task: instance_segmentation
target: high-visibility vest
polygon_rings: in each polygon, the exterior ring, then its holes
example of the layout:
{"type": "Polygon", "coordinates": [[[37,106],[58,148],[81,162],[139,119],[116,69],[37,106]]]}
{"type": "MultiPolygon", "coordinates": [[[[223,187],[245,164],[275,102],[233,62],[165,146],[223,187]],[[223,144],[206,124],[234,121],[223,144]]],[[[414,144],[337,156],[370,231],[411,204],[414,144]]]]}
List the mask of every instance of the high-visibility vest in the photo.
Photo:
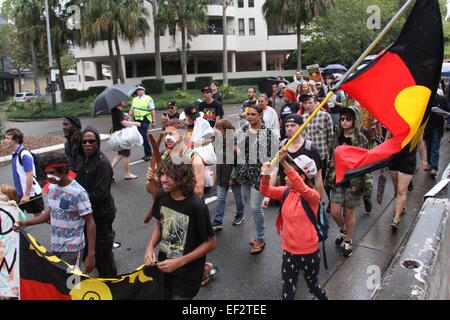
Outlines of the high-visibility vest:
{"type": "Polygon", "coordinates": [[[145,116],[150,121],[148,122],[152,122],[152,117],[151,113],[148,108],[149,103],[153,100],[150,96],[144,95],[141,99],[138,95],[138,97],[135,97],[132,101],[132,109],[134,113],[134,116],[135,120],[140,121],[144,120],[145,116]]]}

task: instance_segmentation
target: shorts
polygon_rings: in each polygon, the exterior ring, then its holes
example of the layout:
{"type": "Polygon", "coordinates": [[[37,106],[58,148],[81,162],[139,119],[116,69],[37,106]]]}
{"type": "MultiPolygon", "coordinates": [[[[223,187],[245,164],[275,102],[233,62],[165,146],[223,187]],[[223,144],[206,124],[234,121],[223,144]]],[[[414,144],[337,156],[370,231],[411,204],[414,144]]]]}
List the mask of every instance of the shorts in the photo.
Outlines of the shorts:
{"type": "Polygon", "coordinates": [[[414,175],[414,174],[416,170],[417,159],[415,151],[413,154],[409,154],[405,157],[402,157],[390,163],[388,167],[390,171],[397,171],[406,174],[410,175],[414,175]]]}
{"type": "Polygon", "coordinates": [[[19,204],[19,208],[23,211],[29,214],[38,214],[45,210],[44,202],[41,194],[36,196],[30,197],[30,201],[24,204],[19,204]],[[37,199],[33,201],[32,202],[33,199],[37,199]]]}
{"type": "Polygon", "coordinates": [[[121,150],[117,152],[119,156],[120,155],[123,156],[127,158],[129,158],[131,153],[131,151],[129,150],[123,149],[125,150],[121,150]]]}
{"type": "Polygon", "coordinates": [[[351,193],[349,188],[336,187],[331,190],[330,198],[330,202],[333,203],[338,204],[344,207],[349,208],[354,208],[359,206],[361,202],[361,198],[362,194],[360,193],[351,193]]]}
{"type": "Polygon", "coordinates": [[[62,260],[66,262],[70,265],[75,266],[80,266],[81,254],[81,252],[79,251],[77,252],[53,252],[53,254],[62,260]]]}

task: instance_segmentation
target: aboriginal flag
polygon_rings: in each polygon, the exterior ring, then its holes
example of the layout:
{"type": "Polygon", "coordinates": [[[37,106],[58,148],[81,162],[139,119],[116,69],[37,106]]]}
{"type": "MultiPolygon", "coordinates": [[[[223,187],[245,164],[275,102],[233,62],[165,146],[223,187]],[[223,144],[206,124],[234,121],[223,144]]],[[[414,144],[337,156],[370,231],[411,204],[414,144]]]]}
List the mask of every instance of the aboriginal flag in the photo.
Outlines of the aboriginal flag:
{"type": "Polygon", "coordinates": [[[140,267],[131,273],[118,276],[114,278],[92,278],[70,267],[67,263],[55,256],[43,246],[39,244],[31,234],[21,231],[20,240],[20,300],[158,300],[163,297],[160,272],[156,267],[140,267]]]}
{"type": "Polygon", "coordinates": [[[441,15],[438,0],[417,0],[405,24],[397,41],[381,53],[372,63],[350,78],[342,85],[342,89],[364,107],[392,133],[392,138],[371,150],[344,145],[335,149],[336,176],[336,183],[342,183],[356,176],[384,167],[405,152],[414,150],[426,126],[434,100],[434,95],[438,86],[443,58],[443,32],[441,15]]]}

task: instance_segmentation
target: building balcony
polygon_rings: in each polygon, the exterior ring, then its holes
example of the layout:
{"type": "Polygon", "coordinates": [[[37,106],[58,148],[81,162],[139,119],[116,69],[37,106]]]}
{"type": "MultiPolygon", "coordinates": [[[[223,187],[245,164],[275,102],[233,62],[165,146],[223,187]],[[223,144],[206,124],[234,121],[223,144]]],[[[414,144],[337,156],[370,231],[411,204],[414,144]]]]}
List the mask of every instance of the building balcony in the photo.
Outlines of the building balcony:
{"type": "MultiPolygon", "coordinates": [[[[208,6],[207,16],[218,16],[222,17],[223,16],[222,12],[223,8],[222,4],[222,0],[210,0],[208,6]]],[[[228,5],[226,12],[227,17],[235,17],[236,14],[235,9],[233,4],[229,6],[228,5]]]]}

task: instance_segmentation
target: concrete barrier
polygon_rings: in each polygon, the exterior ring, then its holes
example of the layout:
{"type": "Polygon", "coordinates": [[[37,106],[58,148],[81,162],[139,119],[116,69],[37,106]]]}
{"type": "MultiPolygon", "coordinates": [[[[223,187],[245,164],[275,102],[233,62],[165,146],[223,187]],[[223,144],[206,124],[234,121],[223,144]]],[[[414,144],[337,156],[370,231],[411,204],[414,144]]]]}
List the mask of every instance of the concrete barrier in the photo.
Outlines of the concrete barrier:
{"type": "Polygon", "coordinates": [[[407,300],[450,299],[450,225],[448,218],[450,214],[449,185],[448,173],[450,172],[450,164],[446,170],[441,182],[427,193],[425,201],[416,219],[414,227],[383,277],[381,283],[372,298],[376,300],[407,300]]]}

